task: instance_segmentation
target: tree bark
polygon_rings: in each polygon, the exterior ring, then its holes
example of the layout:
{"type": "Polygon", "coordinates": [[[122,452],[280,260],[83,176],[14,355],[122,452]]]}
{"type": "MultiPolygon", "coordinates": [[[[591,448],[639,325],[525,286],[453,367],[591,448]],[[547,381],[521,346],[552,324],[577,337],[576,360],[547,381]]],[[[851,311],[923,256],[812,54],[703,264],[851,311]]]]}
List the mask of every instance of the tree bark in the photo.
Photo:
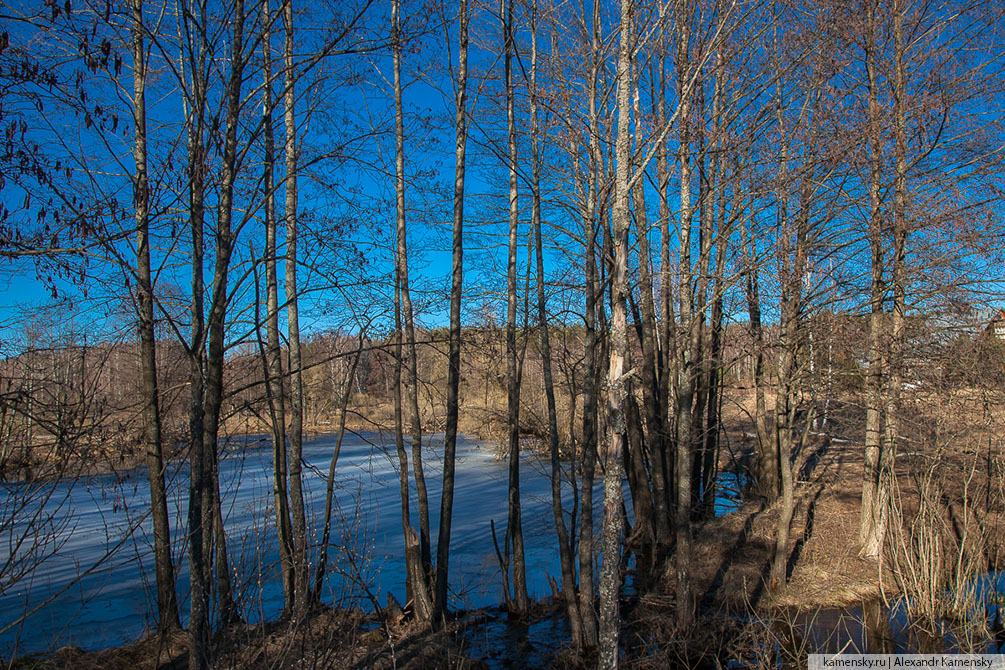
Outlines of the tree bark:
{"type": "Polygon", "coordinates": [[[693,620],[693,599],[690,580],[691,540],[691,479],[693,436],[692,415],[694,375],[694,360],[698,347],[699,331],[693,311],[693,272],[691,266],[691,249],[692,225],[691,196],[692,176],[689,121],[691,108],[690,17],[684,0],[678,8],[677,57],[681,134],[679,158],[681,174],[679,255],[680,253],[679,310],[682,335],[678,354],[676,412],[677,436],[675,471],[676,485],[676,506],[674,518],[676,545],[674,560],[676,599],[677,597],[676,623],[679,629],[689,628],[693,620]]]}
{"type": "MultiPolygon", "coordinates": [[[[287,486],[286,407],[278,317],[279,313],[277,261],[277,221],[275,211],[275,145],[272,114],[274,103],[272,96],[273,82],[270,18],[263,24],[263,68],[265,80],[263,84],[264,188],[266,199],[264,211],[266,234],[265,260],[266,290],[266,391],[269,407],[273,447],[273,496],[279,545],[280,567],[284,596],[284,612],[292,612],[294,601],[293,545],[287,486]]],[[[270,17],[268,0],[264,0],[263,13],[270,17]]]]}
{"type": "Polygon", "coordinates": [[[363,336],[361,331],[358,342],[358,347],[347,375],[345,387],[339,402],[339,421],[335,446],[329,465],[326,481],[325,510],[323,517],[323,531],[318,550],[318,560],[311,599],[312,604],[320,603],[320,598],[326,574],[328,553],[334,497],[334,483],[335,473],[346,428],[347,411],[348,403],[352,390],[352,380],[356,374],[363,347],[363,336]]]}
{"type": "MultiPolygon", "coordinates": [[[[598,644],[598,635],[594,583],[594,543],[593,488],[597,457],[598,429],[599,365],[598,361],[597,306],[602,297],[596,259],[598,225],[600,166],[601,161],[597,96],[600,61],[600,37],[601,23],[598,3],[593,3],[591,20],[590,57],[590,74],[587,83],[589,114],[589,173],[584,215],[585,249],[585,380],[583,394],[582,444],[579,465],[581,480],[580,486],[579,577],[579,611],[582,623],[583,648],[595,648],[598,644]]],[[[586,21],[584,2],[583,13],[586,21]]]]}
{"type": "Polygon", "coordinates": [[[509,464],[508,508],[509,512],[507,533],[512,540],[513,558],[513,599],[512,608],[516,614],[524,614],[529,606],[526,584],[526,572],[524,552],[520,493],[519,434],[519,378],[516,327],[517,305],[516,262],[518,230],[517,146],[515,122],[513,70],[512,63],[514,49],[513,36],[514,9],[512,0],[507,0],[503,22],[505,53],[504,59],[508,138],[509,194],[509,222],[507,276],[507,319],[506,336],[507,354],[508,442],[509,464]]]}
{"type": "MultiPolygon", "coordinates": [[[[657,535],[667,538],[660,542],[669,542],[673,518],[672,511],[675,505],[674,460],[670,450],[674,443],[673,429],[669,412],[670,398],[675,397],[675,386],[674,382],[677,346],[677,331],[673,301],[673,272],[671,266],[670,206],[669,202],[670,184],[670,173],[668,162],[667,139],[661,141],[656,154],[660,204],[659,211],[660,245],[660,331],[661,359],[660,396],[664,399],[660,406],[661,420],[666,434],[662,451],[655,452],[652,467],[660,472],[654,476],[654,484],[663,501],[664,518],[657,514],[657,535]]],[[[666,81],[665,70],[666,40],[662,33],[659,38],[659,80],[658,93],[654,104],[656,111],[657,127],[662,128],[668,123],[666,111],[666,81]]],[[[665,6],[660,3],[660,20],[664,20],[665,6]]]]}
{"type": "MultiPolygon", "coordinates": [[[[632,490],[633,503],[647,511],[645,515],[636,517],[633,535],[642,554],[654,552],[658,540],[665,542],[669,541],[668,514],[665,503],[662,464],[665,447],[665,431],[660,408],[666,400],[661,396],[658,375],[658,361],[659,353],[656,338],[655,308],[650,260],[649,230],[643,178],[636,178],[632,194],[632,199],[639,258],[639,305],[642,316],[639,320],[643,406],[645,414],[645,431],[640,430],[637,460],[642,461],[644,452],[648,452],[652,461],[661,467],[640,468],[640,480],[632,490]]],[[[633,110],[635,118],[635,143],[641,143],[642,125],[640,110],[639,82],[641,78],[641,68],[633,62],[633,110]]],[[[645,169],[638,159],[640,152],[637,145],[633,154],[632,174],[645,169]]]]}
{"type": "Polygon", "coordinates": [[[870,172],[868,189],[870,213],[869,220],[869,236],[871,266],[868,364],[866,378],[866,418],[864,456],[864,475],[859,534],[862,556],[875,557],[880,553],[885,520],[885,503],[880,485],[883,435],[883,368],[886,360],[883,337],[884,323],[883,304],[885,297],[882,207],[882,114],[878,97],[878,78],[876,26],[878,1],[871,0],[867,11],[866,24],[865,50],[868,85],[868,145],[870,172]]]}
{"type": "Polygon", "coordinates": [[[541,176],[542,150],[540,146],[540,130],[538,116],[537,85],[537,3],[533,0],[531,7],[530,113],[532,142],[532,223],[535,247],[538,325],[548,419],[548,430],[553,521],[555,525],[562,575],[562,594],[570,624],[572,643],[577,650],[582,648],[582,627],[575,584],[575,565],[564,515],[561,488],[561,470],[557,410],[552,367],[552,353],[550,341],[544,278],[545,269],[544,262],[541,205],[541,176]]]}
{"type": "Polygon", "coordinates": [[[284,47],[284,83],[285,167],[286,171],[285,200],[286,249],[285,260],[285,284],[288,330],[290,390],[289,461],[288,465],[290,508],[292,527],[292,561],[294,577],[294,610],[298,618],[305,615],[309,597],[310,577],[308,565],[306,519],[303,489],[302,464],[304,399],[299,318],[297,201],[298,197],[297,176],[298,166],[295,108],[296,103],[294,57],[293,0],[284,0],[283,18],[285,38],[284,47]]]}
{"type": "Polygon", "coordinates": [[[463,233],[467,127],[466,120],[468,35],[469,13],[467,0],[460,0],[458,12],[459,44],[458,69],[456,87],[456,114],[455,175],[453,205],[452,272],[450,302],[450,317],[445,445],[439,533],[437,545],[435,592],[435,611],[438,619],[447,612],[448,568],[453,500],[456,445],[459,414],[459,392],[461,357],[461,305],[463,282],[463,233]]]}
{"type": "Polygon", "coordinates": [[[131,29],[133,64],[134,163],[133,196],[137,234],[137,290],[139,306],[139,325],[143,403],[143,437],[151,502],[151,516],[153,528],[158,625],[159,631],[168,631],[180,628],[171,546],[161,440],[161,421],[157,370],[149,230],[150,210],[147,159],[146,104],[145,96],[147,68],[144,33],[142,0],[133,0],[131,29]]]}
{"type": "Polygon", "coordinates": [[[203,447],[205,451],[205,462],[210,472],[208,491],[212,520],[204,531],[216,540],[217,590],[221,625],[227,626],[237,620],[238,614],[230,587],[228,561],[220,513],[217,461],[219,431],[222,406],[226,316],[228,308],[228,278],[235,237],[232,228],[234,190],[238,169],[238,128],[242,101],[241,95],[244,72],[244,23],[246,19],[243,0],[236,0],[232,17],[233,28],[231,66],[226,87],[226,124],[221,165],[220,192],[217,208],[216,254],[209,312],[207,320],[208,348],[205,371],[205,417],[203,447]]]}
{"type": "Polygon", "coordinates": [[[907,271],[906,264],[906,246],[908,234],[906,213],[907,201],[907,174],[908,168],[905,111],[907,92],[905,78],[904,7],[903,0],[892,0],[894,47],[893,111],[894,156],[893,247],[892,279],[893,299],[889,338],[889,376],[885,413],[885,442],[880,455],[877,499],[883,502],[880,527],[877,532],[881,551],[887,523],[887,510],[885,502],[890,498],[894,474],[893,467],[899,440],[899,427],[898,412],[902,395],[906,312],[907,271]]]}
{"type": "Polygon", "coordinates": [[[620,19],[620,47],[617,70],[617,96],[618,114],[614,210],[612,221],[614,261],[612,281],[611,345],[608,373],[608,438],[604,484],[603,557],[599,589],[600,595],[599,668],[616,668],[618,664],[618,644],[620,633],[619,595],[621,582],[622,512],[623,452],[626,441],[626,386],[628,371],[627,295],[628,291],[628,233],[631,221],[629,184],[632,172],[630,135],[631,91],[630,61],[634,38],[632,1],[622,0],[620,19]]]}
{"type": "Polygon", "coordinates": [[[411,446],[419,509],[420,532],[417,536],[408,519],[408,497],[407,470],[400,472],[402,491],[403,522],[406,541],[406,554],[416,617],[423,622],[431,621],[433,614],[433,603],[430,585],[430,563],[428,502],[422,465],[422,441],[421,420],[418,407],[418,388],[414,324],[408,277],[405,200],[403,111],[401,75],[402,37],[399,23],[400,1],[392,0],[392,34],[394,78],[396,154],[396,320],[398,343],[396,347],[398,358],[396,365],[396,430],[400,466],[407,468],[407,459],[404,455],[401,418],[400,377],[402,361],[401,330],[403,316],[405,345],[407,352],[405,363],[407,378],[406,387],[410,408],[411,446]]]}
{"type": "Polygon", "coordinates": [[[744,260],[745,292],[749,322],[748,329],[752,340],[753,376],[755,399],[755,411],[754,416],[758,458],[756,491],[771,502],[778,497],[780,488],[780,478],[776,444],[768,427],[763,366],[765,350],[765,341],[761,318],[759,279],[759,263],[754,233],[754,207],[755,195],[751,192],[749,214],[741,216],[744,260]]]}
{"type": "Polygon", "coordinates": [[[188,141],[189,220],[192,241],[191,280],[191,341],[189,351],[189,448],[190,478],[188,516],[190,598],[188,666],[190,670],[202,670],[208,667],[210,658],[209,596],[212,577],[207,569],[207,555],[211,555],[212,542],[207,532],[211,519],[208,479],[209,468],[206,462],[204,442],[205,420],[205,370],[204,275],[205,143],[204,139],[207,85],[205,74],[207,45],[204,28],[208,22],[206,0],[200,0],[198,7],[198,26],[189,32],[202,36],[197,44],[190,44],[191,53],[192,101],[186,116],[188,141]]]}

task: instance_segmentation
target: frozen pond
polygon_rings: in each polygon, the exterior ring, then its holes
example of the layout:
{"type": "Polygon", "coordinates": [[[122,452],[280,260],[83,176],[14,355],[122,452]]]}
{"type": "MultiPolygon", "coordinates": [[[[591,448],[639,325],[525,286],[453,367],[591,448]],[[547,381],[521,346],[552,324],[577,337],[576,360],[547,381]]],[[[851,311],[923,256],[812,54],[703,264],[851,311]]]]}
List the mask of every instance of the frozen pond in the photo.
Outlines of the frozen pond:
{"type": "MultiPolygon", "coordinates": [[[[4,484],[2,518],[13,518],[12,504],[25,503],[15,525],[0,525],[0,629],[38,607],[24,622],[0,634],[0,657],[48,650],[68,645],[97,649],[136,640],[153,622],[153,563],[149,520],[143,516],[149,500],[144,469],[122,473],[38,485],[4,484]],[[45,510],[39,518],[54,520],[30,527],[24,520],[32,510],[45,510]],[[45,560],[15,581],[11,578],[23,556],[22,567],[45,560]]],[[[391,434],[345,435],[336,476],[337,509],[332,533],[325,601],[356,604],[369,610],[369,594],[383,604],[389,591],[404,603],[404,568],[397,460],[391,434]]],[[[221,460],[220,474],[229,552],[236,576],[235,589],[244,617],[251,622],[278,617],[282,604],[272,500],[270,442],[251,438],[245,448],[230,449],[221,460]]],[[[450,565],[451,606],[460,608],[493,605],[502,600],[499,569],[491,538],[490,521],[494,520],[501,545],[506,523],[507,462],[496,458],[494,449],[462,436],[458,441],[450,565]]],[[[533,599],[549,595],[548,574],[560,582],[547,462],[525,457],[521,471],[524,533],[526,537],[528,588],[533,599]]],[[[305,443],[309,520],[316,542],[321,536],[325,477],[336,438],[322,435],[305,443]]],[[[187,467],[181,464],[169,472],[179,599],[187,602],[187,557],[182,535],[187,503],[187,467]]],[[[439,513],[442,436],[432,436],[424,450],[434,552],[439,513]]],[[[410,508],[416,525],[417,506],[413,498],[410,508]]],[[[598,476],[597,503],[603,497],[598,476]]]]}

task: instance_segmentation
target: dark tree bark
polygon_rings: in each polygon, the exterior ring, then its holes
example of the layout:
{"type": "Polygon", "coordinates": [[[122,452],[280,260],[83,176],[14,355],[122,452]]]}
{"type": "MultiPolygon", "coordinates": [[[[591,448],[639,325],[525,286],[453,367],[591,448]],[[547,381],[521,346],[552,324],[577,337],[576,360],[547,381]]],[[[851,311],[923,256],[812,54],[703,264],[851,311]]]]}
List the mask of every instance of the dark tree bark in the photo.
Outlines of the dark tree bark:
{"type": "Polygon", "coordinates": [[[286,411],[280,336],[278,323],[277,222],[275,210],[275,143],[273,125],[273,86],[274,78],[272,62],[271,28],[272,20],[268,0],[264,0],[262,12],[267,18],[263,25],[263,108],[264,190],[266,199],[263,210],[266,233],[265,260],[266,295],[266,318],[265,387],[268,403],[273,446],[273,495],[279,544],[280,566],[284,597],[284,612],[292,612],[294,601],[293,544],[287,485],[286,411]]]}
{"type": "Polygon", "coordinates": [[[513,0],[507,0],[503,17],[503,31],[505,47],[504,59],[508,139],[509,194],[509,222],[507,276],[507,313],[506,342],[507,346],[508,450],[509,455],[508,518],[507,536],[512,540],[513,560],[513,601],[510,608],[517,614],[525,613],[529,606],[526,584],[526,572],[520,495],[519,434],[519,417],[520,413],[518,356],[516,336],[517,304],[516,260],[518,241],[518,226],[517,147],[515,123],[513,69],[514,41],[514,17],[513,0]]]}
{"type": "Polygon", "coordinates": [[[868,87],[868,150],[870,171],[868,188],[869,200],[869,242],[871,254],[871,272],[868,359],[866,378],[866,416],[864,458],[864,475],[859,534],[862,555],[874,557],[879,555],[885,528],[885,502],[880,484],[883,443],[883,369],[886,359],[883,336],[884,324],[883,304],[885,299],[882,194],[882,113],[878,96],[878,46],[876,38],[878,2],[870,0],[866,12],[865,58],[868,87]]]}
{"type": "Polygon", "coordinates": [[[318,560],[311,597],[311,604],[319,604],[326,574],[334,496],[334,482],[336,469],[345,432],[349,400],[352,390],[352,381],[356,375],[363,348],[363,336],[361,331],[358,341],[358,346],[347,374],[345,387],[339,402],[339,420],[335,447],[330,460],[326,481],[325,508],[323,518],[323,528],[321,540],[318,549],[318,560]]]}
{"type": "Polygon", "coordinates": [[[677,361],[677,393],[675,405],[677,436],[675,469],[676,487],[676,503],[674,521],[676,543],[674,563],[677,604],[676,623],[680,629],[689,628],[693,620],[693,600],[690,575],[691,547],[691,480],[693,437],[694,370],[700,334],[694,313],[693,274],[691,255],[692,225],[691,191],[692,185],[692,168],[690,150],[691,73],[693,66],[690,62],[690,18],[687,14],[687,2],[681,2],[678,7],[677,62],[679,89],[680,148],[679,159],[681,175],[679,252],[680,256],[679,310],[682,333],[677,361]]]}
{"type": "Polygon", "coordinates": [[[404,133],[401,74],[402,39],[399,21],[400,3],[394,0],[392,4],[392,39],[394,66],[395,125],[396,141],[396,299],[395,303],[396,325],[395,413],[396,423],[396,444],[399,456],[403,521],[406,544],[406,558],[411,588],[410,599],[414,600],[415,614],[420,621],[429,622],[433,615],[433,603],[430,585],[430,564],[428,502],[422,466],[422,435],[418,404],[418,390],[414,325],[408,278],[405,201],[404,154],[404,133]],[[407,458],[404,450],[401,393],[401,369],[403,361],[402,338],[402,320],[404,324],[404,337],[407,356],[404,361],[407,374],[407,388],[410,416],[413,464],[419,508],[420,534],[416,534],[410,523],[408,512],[407,458]]]}
{"type": "MultiPolygon", "coordinates": [[[[658,375],[659,353],[656,338],[655,306],[650,262],[649,229],[643,179],[638,174],[632,192],[632,200],[639,259],[639,303],[641,318],[637,320],[641,347],[642,392],[646,431],[640,430],[638,444],[631,447],[639,452],[632,456],[633,461],[644,462],[643,452],[649,452],[652,462],[661,464],[665,446],[665,431],[660,408],[666,400],[661,396],[658,375]]],[[[634,541],[639,544],[639,554],[650,562],[659,537],[664,542],[669,540],[668,516],[665,503],[662,467],[641,468],[631,494],[637,510],[646,512],[635,517],[634,541]]],[[[633,108],[635,120],[635,141],[640,144],[642,138],[639,87],[642,69],[633,62],[634,77],[633,108]]],[[[641,163],[641,151],[637,146],[633,152],[632,174],[646,170],[641,163]]]]}
{"type": "Polygon", "coordinates": [[[186,121],[188,140],[189,220],[192,241],[192,262],[191,340],[189,354],[190,405],[189,410],[189,448],[190,478],[188,522],[190,591],[189,642],[189,670],[202,670],[209,666],[210,656],[209,594],[212,586],[207,557],[212,555],[212,539],[210,533],[212,518],[209,478],[211,469],[207,462],[204,440],[205,424],[205,391],[204,250],[205,178],[207,87],[206,65],[208,46],[206,42],[207,4],[205,0],[199,0],[197,20],[192,13],[186,13],[188,33],[198,35],[198,39],[188,45],[189,66],[192,82],[192,102],[186,121]]]}
{"type": "MultiPolygon", "coordinates": [[[[670,543],[675,499],[674,458],[670,448],[674,445],[673,428],[669,411],[670,405],[669,399],[676,396],[675,378],[678,346],[674,304],[673,279],[670,249],[671,245],[669,196],[670,192],[670,172],[668,164],[667,140],[665,136],[659,143],[656,154],[657,178],[659,194],[660,266],[660,368],[660,395],[664,400],[660,406],[661,422],[666,433],[661,450],[654,450],[652,466],[654,473],[654,495],[660,495],[663,501],[661,507],[657,509],[657,533],[663,543],[670,543]]],[[[659,83],[654,104],[658,128],[665,128],[668,123],[666,108],[666,61],[667,48],[665,35],[661,34],[658,39],[659,49],[659,83]]],[[[665,6],[661,2],[659,18],[661,22],[665,19],[665,6]]]]}
{"type": "Polygon", "coordinates": [[[294,577],[294,610],[300,618],[305,614],[308,603],[310,584],[307,549],[306,515],[303,491],[302,462],[304,403],[299,315],[298,263],[297,186],[298,155],[295,110],[296,101],[295,84],[293,9],[291,0],[284,0],[283,19],[285,37],[284,48],[284,84],[285,166],[286,170],[285,193],[286,252],[285,257],[285,288],[287,309],[289,359],[289,461],[288,465],[290,509],[292,528],[292,561],[294,577]]]}
{"type": "Polygon", "coordinates": [[[205,369],[205,404],[203,448],[210,472],[209,485],[209,503],[213,519],[209,529],[210,536],[215,538],[215,551],[217,570],[217,592],[221,624],[226,626],[238,619],[238,613],[230,586],[227,554],[219,497],[217,459],[219,429],[223,397],[223,383],[226,315],[228,308],[228,278],[235,237],[232,228],[235,183],[238,169],[238,129],[242,102],[241,95],[245,67],[244,58],[244,25],[246,18],[243,0],[236,0],[232,16],[231,68],[226,83],[226,122],[220,173],[220,182],[217,215],[216,248],[211,298],[207,320],[208,350],[205,369]]]}
{"type": "Polygon", "coordinates": [[[601,156],[597,102],[598,81],[601,64],[600,49],[600,36],[601,26],[599,4],[594,2],[592,9],[590,47],[590,72],[587,84],[589,115],[589,168],[587,194],[584,210],[585,254],[585,372],[581,454],[579,460],[580,482],[580,523],[578,555],[579,569],[579,611],[582,622],[583,647],[593,648],[599,645],[594,585],[594,543],[593,488],[597,458],[600,373],[598,357],[599,339],[597,333],[598,305],[603,297],[597,265],[597,245],[601,156]]]}
{"type": "Polygon", "coordinates": [[[776,442],[768,428],[763,367],[765,348],[765,341],[761,317],[759,279],[760,263],[757,252],[754,230],[754,206],[755,194],[750,195],[750,214],[741,218],[744,260],[745,294],[749,319],[748,329],[752,340],[753,376],[755,399],[755,411],[754,415],[758,457],[756,487],[757,493],[773,501],[779,495],[780,481],[776,442]]]}
{"type": "Polygon", "coordinates": [[[466,115],[468,38],[469,13],[467,0],[460,0],[458,13],[459,49],[456,91],[456,117],[455,174],[453,208],[452,267],[448,364],[446,425],[440,523],[437,550],[435,590],[435,612],[438,619],[447,612],[448,571],[454,484],[455,460],[459,407],[459,392],[461,357],[461,303],[463,283],[463,239],[465,164],[467,132],[466,115]]]}
{"type": "Polygon", "coordinates": [[[137,294],[139,305],[139,325],[143,403],[143,435],[148,479],[151,498],[151,517],[153,526],[158,625],[158,630],[167,631],[180,628],[171,546],[161,440],[161,421],[156,359],[156,338],[155,334],[149,234],[150,211],[147,163],[146,98],[147,61],[144,33],[142,0],[133,0],[131,29],[133,65],[134,164],[133,195],[137,233],[137,294]]]}
{"type": "Polygon", "coordinates": [[[561,466],[559,448],[558,419],[552,367],[552,352],[550,339],[544,278],[545,270],[544,261],[541,204],[541,174],[542,152],[538,114],[537,83],[537,5],[535,0],[531,4],[530,110],[532,145],[532,222],[535,250],[537,289],[537,316],[548,418],[548,430],[553,521],[555,525],[562,575],[562,594],[570,624],[570,629],[573,645],[578,649],[582,648],[582,623],[579,615],[574,558],[564,515],[561,488],[561,466]]]}

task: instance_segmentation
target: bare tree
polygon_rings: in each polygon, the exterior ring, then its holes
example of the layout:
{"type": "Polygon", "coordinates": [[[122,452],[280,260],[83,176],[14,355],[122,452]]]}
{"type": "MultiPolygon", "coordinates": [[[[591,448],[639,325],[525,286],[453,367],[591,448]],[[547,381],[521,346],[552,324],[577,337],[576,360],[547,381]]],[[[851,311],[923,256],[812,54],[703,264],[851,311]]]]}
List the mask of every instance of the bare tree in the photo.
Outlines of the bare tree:
{"type": "Polygon", "coordinates": [[[142,0],[133,0],[131,25],[133,69],[134,162],[133,193],[137,240],[137,282],[143,402],[143,430],[147,472],[150,488],[156,576],[158,628],[165,631],[180,628],[171,545],[161,440],[161,422],[156,360],[153,283],[151,274],[149,181],[147,172],[146,95],[147,59],[142,0]]]}
{"type": "Polygon", "coordinates": [[[404,134],[401,73],[402,43],[399,0],[393,0],[392,5],[392,43],[394,62],[395,129],[396,145],[396,246],[395,261],[396,287],[396,310],[396,326],[397,350],[395,394],[396,406],[396,429],[400,467],[407,468],[407,458],[404,454],[400,393],[400,368],[402,364],[402,351],[400,340],[402,335],[400,313],[404,319],[405,363],[407,375],[406,389],[408,396],[413,464],[419,508],[420,532],[414,544],[408,514],[408,495],[407,472],[404,468],[400,473],[404,532],[406,536],[406,553],[410,566],[408,578],[411,585],[410,599],[414,599],[416,615],[421,621],[431,621],[433,614],[433,603],[430,585],[430,562],[428,502],[422,465],[422,432],[419,412],[416,349],[412,304],[409,291],[407,237],[405,213],[404,134]]]}
{"type": "Polygon", "coordinates": [[[303,427],[304,411],[303,375],[299,317],[298,262],[297,189],[297,129],[295,113],[296,95],[295,91],[296,75],[294,64],[294,32],[292,0],[284,0],[283,17],[285,39],[284,48],[284,99],[285,145],[284,149],[286,173],[285,184],[285,217],[286,231],[285,282],[289,352],[290,393],[289,462],[290,513],[292,518],[292,560],[294,576],[294,609],[301,617],[307,611],[310,583],[307,550],[307,539],[302,470],[303,427]]]}
{"type": "Polygon", "coordinates": [[[453,201],[452,266],[446,419],[446,430],[444,448],[444,463],[439,533],[437,549],[434,611],[441,617],[447,610],[448,571],[459,407],[459,392],[461,361],[461,305],[463,282],[463,236],[465,167],[467,132],[468,27],[470,18],[467,0],[460,0],[458,11],[458,67],[456,77],[456,116],[455,175],[453,201]]]}
{"type": "Polygon", "coordinates": [[[289,506],[286,433],[286,409],[279,325],[278,277],[277,268],[277,221],[275,209],[275,144],[272,113],[274,106],[273,94],[274,78],[272,59],[272,31],[273,17],[270,12],[268,0],[263,0],[262,13],[264,18],[262,39],[264,80],[263,85],[263,161],[264,171],[263,188],[265,200],[263,210],[265,229],[266,333],[267,343],[263,358],[265,366],[265,387],[273,445],[273,494],[279,543],[280,565],[285,600],[284,609],[292,612],[294,601],[293,543],[289,506]]]}
{"type": "Polygon", "coordinates": [[[519,427],[520,405],[520,369],[517,344],[517,259],[518,237],[518,184],[517,143],[515,121],[515,90],[513,74],[514,40],[514,13],[513,0],[500,0],[500,13],[503,18],[504,62],[505,76],[509,181],[509,217],[507,271],[507,317],[506,334],[507,356],[507,417],[509,468],[507,537],[513,545],[513,602],[508,604],[517,613],[525,613],[530,605],[526,585],[526,569],[522,525],[520,490],[520,431],[519,427]]]}
{"type": "Polygon", "coordinates": [[[629,206],[631,173],[630,120],[632,79],[630,75],[631,54],[634,38],[632,0],[623,0],[621,4],[620,25],[620,44],[616,84],[618,117],[616,149],[616,168],[612,230],[614,259],[612,285],[611,349],[608,373],[608,437],[604,483],[603,554],[599,589],[600,601],[599,668],[616,668],[618,663],[618,644],[620,629],[619,597],[621,580],[622,506],[623,456],[626,440],[626,382],[629,375],[627,316],[628,272],[628,235],[631,219],[629,206]]]}

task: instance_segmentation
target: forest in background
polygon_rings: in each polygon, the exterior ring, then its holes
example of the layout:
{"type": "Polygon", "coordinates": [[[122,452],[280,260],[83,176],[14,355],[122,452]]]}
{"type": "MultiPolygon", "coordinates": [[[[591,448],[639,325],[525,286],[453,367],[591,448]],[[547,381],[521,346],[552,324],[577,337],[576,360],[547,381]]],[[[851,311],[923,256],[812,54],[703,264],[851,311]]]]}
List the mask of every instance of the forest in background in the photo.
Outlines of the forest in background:
{"type": "Polygon", "coordinates": [[[995,3],[877,0],[808,3],[708,0],[594,2],[298,3],[288,0],[80,2],[3,3],[0,39],[0,258],[7,287],[0,369],[0,471],[38,486],[9,487],[0,527],[11,542],[0,572],[0,594],[16,586],[45,555],[45,537],[13,537],[26,524],[42,536],[53,527],[31,503],[51,478],[144,464],[150,491],[158,629],[170,635],[185,623],[189,668],[211,667],[223,658],[217,635],[243,618],[231,589],[217,468],[228,435],[265,433],[273,446],[274,516],[287,620],[302,621],[321,605],[337,454],[327,475],[327,505],[321,520],[304,507],[302,448],[309,431],[387,430],[398,458],[408,621],[437,631],[450,617],[448,602],[454,455],[459,431],[494,441],[510,465],[510,491],[503,548],[504,606],[515,617],[529,614],[519,492],[521,450],[532,448],[550,463],[553,513],[562,573],[555,586],[576,654],[597,649],[600,667],[615,667],[624,648],[621,589],[630,555],[637,590],[660,595],[673,632],[694,630],[703,610],[695,561],[712,528],[718,474],[742,469],[749,498],[770,506],[771,537],[760,579],[767,592],[782,593],[791,577],[806,477],[835,439],[855,445],[855,555],[877,570],[888,569],[899,590],[926,589],[930,619],[968,610],[937,595],[996,562],[1000,439],[1002,250],[1001,200],[1003,39],[995,3]],[[165,463],[175,458],[189,465],[188,520],[172,528],[165,499],[165,463]],[[442,498],[427,497],[423,464],[432,433],[443,434],[442,498]],[[172,546],[185,538],[191,599],[187,619],[179,606],[172,546]],[[603,478],[602,518],[594,518],[593,487],[603,478]],[[963,467],[965,486],[943,479],[963,467]]]}

